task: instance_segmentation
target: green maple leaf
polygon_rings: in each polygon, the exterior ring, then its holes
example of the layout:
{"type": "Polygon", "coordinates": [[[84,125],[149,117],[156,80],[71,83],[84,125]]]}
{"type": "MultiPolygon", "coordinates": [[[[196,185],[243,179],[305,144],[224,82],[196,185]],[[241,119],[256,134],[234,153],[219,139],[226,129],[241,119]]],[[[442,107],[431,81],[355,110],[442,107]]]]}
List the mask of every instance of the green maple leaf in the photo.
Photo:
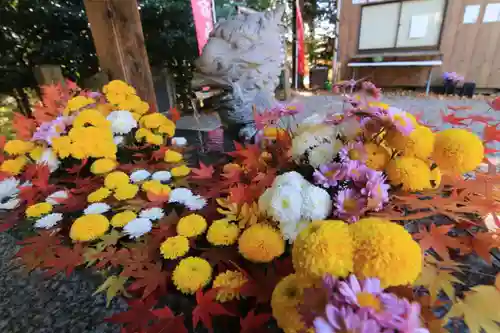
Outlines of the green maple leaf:
{"type": "Polygon", "coordinates": [[[117,276],[109,276],[103,284],[99,286],[97,290],[93,294],[93,296],[106,290],[106,300],[107,298],[106,306],[109,307],[111,300],[118,295],[122,295],[126,297],[130,297],[130,295],[126,292],[125,288],[125,284],[129,277],[117,276]]]}
{"type": "Polygon", "coordinates": [[[87,247],[89,248],[86,248],[83,254],[86,265],[87,263],[86,267],[89,267],[93,265],[97,262],[98,259],[97,259],[96,255],[102,252],[102,251],[92,247],[87,247]]]}
{"type": "Polygon", "coordinates": [[[458,317],[463,318],[471,333],[480,333],[484,331],[487,333],[496,333],[500,331],[500,327],[498,324],[500,321],[500,312],[498,306],[500,303],[500,291],[493,286],[484,285],[480,285],[471,289],[471,291],[466,294],[465,298],[457,301],[445,317],[446,320],[453,317],[458,317]]]}
{"type": "Polygon", "coordinates": [[[101,237],[101,241],[95,245],[96,249],[100,252],[104,251],[108,246],[112,246],[117,244],[119,240],[123,235],[118,231],[114,229],[110,232],[110,233],[106,234],[101,237]]]}
{"type": "Polygon", "coordinates": [[[461,284],[462,282],[451,274],[455,271],[460,271],[457,264],[452,261],[438,261],[431,256],[427,256],[420,276],[414,284],[423,286],[429,290],[430,296],[433,303],[437,300],[438,295],[441,290],[451,299],[454,299],[455,295],[455,289],[453,284],[461,284]],[[438,266],[447,266],[449,270],[443,270],[438,266]]]}

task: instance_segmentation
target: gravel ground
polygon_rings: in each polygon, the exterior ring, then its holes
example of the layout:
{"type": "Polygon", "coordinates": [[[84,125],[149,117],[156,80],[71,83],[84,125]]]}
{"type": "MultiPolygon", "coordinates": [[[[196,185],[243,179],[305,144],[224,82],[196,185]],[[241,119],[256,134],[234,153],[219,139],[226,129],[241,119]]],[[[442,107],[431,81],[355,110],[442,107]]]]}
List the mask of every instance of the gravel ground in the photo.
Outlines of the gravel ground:
{"type": "Polygon", "coordinates": [[[58,275],[50,279],[43,276],[41,272],[36,271],[30,274],[18,266],[18,262],[11,260],[18,249],[15,238],[6,233],[0,233],[0,332],[5,333],[108,333],[119,332],[119,326],[103,322],[104,318],[108,317],[127,308],[126,303],[122,300],[114,299],[109,308],[106,308],[106,301],[103,295],[91,296],[100,284],[100,278],[83,272],[74,273],[68,278],[64,275],[58,275]]]}
{"type": "MultiPolygon", "coordinates": [[[[0,332],[5,333],[43,333],[47,332],[62,333],[90,333],[119,332],[119,328],[107,323],[103,323],[103,319],[126,309],[126,304],[121,300],[115,299],[108,309],[105,305],[105,299],[104,295],[92,296],[102,280],[86,272],[73,273],[69,278],[59,275],[51,279],[45,278],[40,272],[36,271],[29,275],[11,259],[17,250],[16,240],[6,233],[0,233],[0,332]]],[[[472,110],[455,112],[456,116],[475,115],[487,115],[495,118],[496,122],[500,121],[500,114],[490,110],[488,106],[484,101],[472,100],[441,100],[433,98],[402,97],[386,97],[384,101],[415,114],[423,112],[423,121],[443,129],[450,125],[443,125],[440,119],[440,110],[446,110],[448,106],[470,105],[472,110]]],[[[332,110],[341,110],[343,101],[337,96],[321,96],[300,96],[295,99],[304,105],[306,111],[297,118],[298,123],[302,119],[314,113],[322,113],[332,110]]],[[[474,124],[470,127],[478,134],[482,133],[483,125],[474,124]]],[[[500,143],[497,142],[489,148],[500,149],[500,143]]],[[[498,153],[494,157],[500,157],[498,153]]]]}

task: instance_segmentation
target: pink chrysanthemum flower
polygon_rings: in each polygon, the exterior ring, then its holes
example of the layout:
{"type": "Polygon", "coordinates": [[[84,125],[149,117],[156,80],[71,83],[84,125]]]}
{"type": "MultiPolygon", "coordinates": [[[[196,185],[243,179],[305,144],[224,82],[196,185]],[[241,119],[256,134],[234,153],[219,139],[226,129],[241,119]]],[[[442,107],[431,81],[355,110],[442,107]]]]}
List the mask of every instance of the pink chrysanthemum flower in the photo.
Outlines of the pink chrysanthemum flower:
{"type": "Polygon", "coordinates": [[[361,196],[355,189],[347,189],[340,191],[337,195],[335,206],[336,208],[335,214],[340,218],[344,219],[350,222],[354,222],[358,220],[366,206],[366,199],[361,196]]]}

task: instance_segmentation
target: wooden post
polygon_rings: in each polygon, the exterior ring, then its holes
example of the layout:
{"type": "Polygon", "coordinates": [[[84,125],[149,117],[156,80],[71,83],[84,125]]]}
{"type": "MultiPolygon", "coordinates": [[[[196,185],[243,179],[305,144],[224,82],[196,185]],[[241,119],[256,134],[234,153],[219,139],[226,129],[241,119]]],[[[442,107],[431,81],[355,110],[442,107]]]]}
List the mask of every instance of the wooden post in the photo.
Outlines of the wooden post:
{"type": "Polygon", "coordinates": [[[84,0],[85,7],[101,69],[107,74],[111,80],[116,79],[124,80],[136,89],[139,97],[148,102],[153,110],[158,110],[152,76],[144,41],[144,38],[137,0],[84,0]]]}

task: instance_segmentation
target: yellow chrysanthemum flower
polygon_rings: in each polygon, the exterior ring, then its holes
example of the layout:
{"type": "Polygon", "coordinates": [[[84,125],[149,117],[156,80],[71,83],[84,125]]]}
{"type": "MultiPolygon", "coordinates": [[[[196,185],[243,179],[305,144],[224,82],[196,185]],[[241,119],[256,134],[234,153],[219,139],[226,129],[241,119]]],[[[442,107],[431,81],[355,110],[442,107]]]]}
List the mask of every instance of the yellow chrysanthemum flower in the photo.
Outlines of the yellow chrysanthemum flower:
{"type": "Polygon", "coordinates": [[[455,129],[450,129],[444,130],[436,134],[434,149],[432,158],[444,173],[448,173],[458,175],[475,170],[483,160],[484,156],[484,146],[478,136],[463,129],[455,129]]]}
{"type": "Polygon", "coordinates": [[[388,110],[390,106],[387,104],[382,102],[376,101],[370,101],[369,103],[368,101],[368,106],[371,107],[376,107],[380,108],[384,110],[388,110]]]}
{"type": "Polygon", "coordinates": [[[30,158],[36,161],[40,160],[46,148],[42,146],[35,146],[29,153],[30,158]]]}
{"type": "Polygon", "coordinates": [[[27,217],[39,217],[48,213],[52,212],[53,207],[51,204],[44,202],[40,203],[38,203],[27,207],[26,212],[25,212],[27,217]]]}
{"type": "Polygon", "coordinates": [[[435,189],[439,187],[441,183],[442,177],[441,171],[439,167],[435,167],[434,169],[431,169],[431,179],[430,177],[431,183],[431,188],[435,189]]]}
{"type": "Polygon", "coordinates": [[[105,179],[104,183],[107,188],[111,189],[115,189],[124,185],[129,184],[129,177],[126,173],[119,171],[115,171],[110,173],[105,177],[105,179]]]}
{"type": "Polygon", "coordinates": [[[212,275],[212,268],[208,261],[199,257],[188,257],[181,260],[174,270],[172,277],[172,281],[178,290],[185,294],[194,294],[198,290],[206,286],[210,282],[212,275]]]}
{"type": "Polygon", "coordinates": [[[240,289],[248,280],[245,275],[238,271],[228,270],[224,272],[217,275],[214,279],[212,287],[215,288],[220,288],[216,295],[216,300],[222,303],[225,302],[240,298],[240,289]]]}
{"type": "Polygon", "coordinates": [[[79,127],[92,126],[102,128],[111,128],[111,123],[107,120],[105,116],[96,109],[87,109],[80,112],[76,117],[73,122],[73,127],[79,127]]]}
{"type": "Polygon", "coordinates": [[[115,169],[117,165],[117,164],[116,160],[107,158],[103,158],[97,160],[92,163],[91,168],[91,172],[94,174],[102,174],[107,173],[115,169]]]}
{"type": "Polygon", "coordinates": [[[184,177],[188,175],[191,171],[191,169],[185,165],[180,165],[182,166],[175,167],[171,169],[171,173],[173,177],[184,177]]]}
{"type": "Polygon", "coordinates": [[[187,237],[179,235],[167,238],[160,246],[160,251],[165,259],[176,259],[185,255],[189,250],[189,241],[187,237]]]}
{"type": "Polygon", "coordinates": [[[118,93],[128,95],[134,95],[136,94],[136,90],[125,82],[120,80],[114,80],[106,84],[103,88],[103,93],[107,94],[110,93],[118,93]]]}
{"type": "Polygon", "coordinates": [[[134,198],[139,190],[139,186],[134,184],[132,184],[126,183],[128,184],[123,184],[119,186],[115,189],[114,196],[117,200],[128,200],[134,198]]]}
{"type": "Polygon", "coordinates": [[[300,332],[314,333],[314,329],[312,328],[307,329],[307,327],[298,311],[298,306],[301,304],[304,290],[298,278],[295,274],[291,274],[282,279],[276,286],[272,294],[271,301],[272,313],[277,322],[278,326],[286,333],[302,333],[300,332]]]}
{"type": "Polygon", "coordinates": [[[149,181],[145,181],[142,185],[142,190],[146,192],[150,192],[157,195],[168,195],[171,191],[171,190],[170,186],[162,184],[159,180],[147,180],[149,181]]]}
{"type": "Polygon", "coordinates": [[[52,139],[52,148],[55,153],[61,158],[66,158],[71,155],[72,151],[72,144],[71,139],[67,136],[62,136],[60,137],[56,137],[52,139]]]}
{"type": "Polygon", "coordinates": [[[140,142],[141,141],[142,141],[148,136],[153,135],[153,133],[149,130],[145,128],[140,128],[136,131],[135,135],[135,139],[140,142]]]}
{"type": "Polygon", "coordinates": [[[170,120],[164,115],[160,113],[156,112],[145,115],[141,118],[140,123],[143,127],[145,127],[149,129],[154,129],[158,128],[162,125],[167,125],[170,120]]]}
{"type": "Polygon", "coordinates": [[[164,161],[168,163],[176,163],[181,161],[183,157],[184,156],[180,153],[172,150],[167,150],[165,153],[164,157],[164,161]]]}
{"type": "Polygon", "coordinates": [[[76,219],[72,225],[70,229],[70,238],[75,241],[90,241],[98,238],[102,236],[106,233],[109,228],[110,223],[108,219],[104,215],[98,214],[91,214],[87,215],[84,215],[76,219]]]}
{"type": "Polygon", "coordinates": [[[273,139],[275,140],[279,137],[277,136],[281,136],[287,131],[281,128],[269,127],[265,127],[263,133],[264,137],[268,138],[269,139],[273,139]]]}
{"type": "Polygon", "coordinates": [[[402,185],[403,190],[408,191],[418,191],[430,188],[431,186],[430,182],[431,174],[429,166],[423,161],[414,157],[402,156],[404,157],[399,157],[391,161],[386,169],[389,181],[393,185],[402,185]]]}
{"type": "MultiPolygon", "coordinates": [[[[106,94],[106,98],[109,102],[110,103],[116,106],[120,105],[126,101],[127,97],[127,95],[122,93],[110,92],[106,94]]],[[[117,107],[120,109],[123,109],[121,108],[117,107]]]]}
{"type": "Polygon", "coordinates": [[[422,268],[422,251],[419,245],[403,227],[391,221],[377,218],[365,218],[349,226],[349,230],[353,240],[354,246],[354,274],[361,279],[372,277],[380,279],[383,288],[401,285],[411,284],[416,280],[420,273],[422,268]]]}
{"type": "Polygon", "coordinates": [[[150,144],[157,145],[161,145],[164,143],[164,139],[163,136],[156,134],[148,134],[146,137],[146,142],[150,144]]]}
{"type": "Polygon", "coordinates": [[[259,223],[252,225],[242,233],[239,239],[239,251],[244,258],[252,262],[265,263],[272,261],[273,259],[282,255],[285,249],[285,243],[281,234],[279,231],[268,225],[259,223]]]}
{"type": "Polygon", "coordinates": [[[87,196],[87,201],[91,203],[99,202],[102,201],[110,196],[111,192],[108,188],[104,187],[102,187],[91,193],[87,196]]]}
{"type": "Polygon", "coordinates": [[[176,229],[178,234],[187,237],[195,237],[203,233],[207,229],[207,224],[206,220],[203,216],[196,214],[190,214],[180,219],[177,225],[176,229]]]}
{"type": "Polygon", "coordinates": [[[134,112],[134,111],[139,105],[142,101],[139,96],[132,94],[128,94],[125,99],[121,100],[118,104],[118,108],[122,110],[129,110],[130,112],[134,112]]]}
{"type": "Polygon", "coordinates": [[[137,218],[137,214],[133,211],[129,210],[126,210],[121,212],[114,215],[111,220],[111,225],[114,227],[123,227],[131,221],[137,218]]]}
{"type": "Polygon", "coordinates": [[[68,102],[66,107],[64,111],[64,115],[68,115],[71,112],[80,110],[82,108],[91,104],[95,104],[97,102],[93,99],[88,97],[82,96],[78,96],[71,98],[68,102]]]}
{"type": "Polygon", "coordinates": [[[33,142],[20,140],[10,140],[5,144],[4,149],[4,151],[13,156],[22,155],[27,153],[33,149],[35,148],[35,146],[33,142]]]}
{"type": "Polygon", "coordinates": [[[207,241],[213,245],[220,246],[233,245],[238,239],[239,232],[239,228],[235,223],[230,223],[226,220],[222,219],[213,222],[208,229],[207,234],[207,241]]]}
{"type": "Polygon", "coordinates": [[[292,252],[292,259],[295,270],[300,277],[315,279],[322,278],[325,274],[329,274],[340,277],[344,277],[353,271],[353,246],[348,227],[345,222],[338,220],[327,220],[325,221],[314,221],[303,230],[299,234],[294,242],[292,252]]]}
{"type": "Polygon", "coordinates": [[[170,120],[167,117],[167,123],[163,124],[159,126],[158,131],[160,133],[165,134],[169,137],[173,137],[175,132],[176,127],[174,123],[170,120]]]}
{"type": "Polygon", "coordinates": [[[382,171],[385,167],[389,161],[390,157],[389,152],[384,147],[377,145],[373,143],[369,143],[364,145],[367,160],[366,161],[366,165],[370,168],[374,170],[382,171]]]}
{"type": "Polygon", "coordinates": [[[15,176],[20,174],[24,168],[28,161],[26,157],[24,156],[18,156],[18,157],[14,159],[10,159],[6,160],[2,163],[0,167],[0,171],[2,171],[10,174],[15,176]]]}
{"type": "Polygon", "coordinates": [[[102,114],[106,117],[113,111],[115,110],[115,107],[113,105],[109,104],[98,104],[97,106],[96,104],[96,109],[102,114]]]}
{"type": "Polygon", "coordinates": [[[409,136],[405,136],[398,131],[394,130],[389,131],[385,138],[387,142],[391,147],[401,151],[404,156],[414,156],[423,160],[427,159],[431,154],[434,147],[435,135],[427,126],[417,126],[411,133],[409,136]]]}

